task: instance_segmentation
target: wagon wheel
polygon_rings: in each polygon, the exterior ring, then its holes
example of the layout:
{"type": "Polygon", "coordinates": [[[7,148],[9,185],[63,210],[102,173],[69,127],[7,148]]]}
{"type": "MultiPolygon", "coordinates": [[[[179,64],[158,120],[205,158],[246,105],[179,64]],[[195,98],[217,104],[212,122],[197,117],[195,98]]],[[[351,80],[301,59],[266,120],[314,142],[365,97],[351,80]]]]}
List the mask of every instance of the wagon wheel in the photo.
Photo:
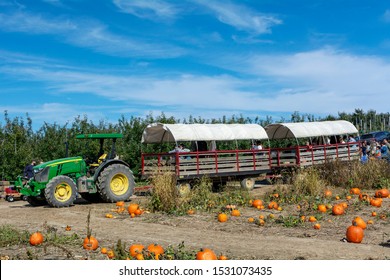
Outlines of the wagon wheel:
{"type": "Polygon", "coordinates": [[[254,189],[255,183],[255,179],[253,178],[244,178],[241,182],[241,184],[242,188],[243,188],[249,191],[254,189]]]}

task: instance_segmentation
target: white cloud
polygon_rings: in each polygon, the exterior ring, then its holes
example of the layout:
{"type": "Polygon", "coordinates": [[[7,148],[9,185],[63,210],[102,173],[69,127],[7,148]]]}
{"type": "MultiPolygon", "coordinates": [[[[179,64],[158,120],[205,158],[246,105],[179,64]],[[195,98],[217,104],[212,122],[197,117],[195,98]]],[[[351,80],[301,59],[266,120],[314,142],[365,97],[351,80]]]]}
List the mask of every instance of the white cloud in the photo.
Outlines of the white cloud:
{"type": "Polygon", "coordinates": [[[151,20],[163,20],[172,19],[176,17],[178,10],[175,6],[165,1],[157,0],[146,0],[148,1],[140,0],[113,0],[113,2],[122,12],[130,14],[140,18],[145,18],[151,20]]]}
{"type": "Polygon", "coordinates": [[[383,112],[387,112],[390,99],[390,62],[375,56],[359,56],[335,50],[331,48],[326,48],[317,51],[305,52],[288,55],[268,56],[259,55],[251,58],[247,61],[246,70],[249,73],[266,78],[273,83],[273,87],[280,89],[274,100],[280,108],[284,110],[295,107],[300,111],[322,112],[351,111],[356,108],[376,109],[383,112]]]}
{"type": "Polygon", "coordinates": [[[254,34],[258,34],[271,33],[271,28],[276,25],[282,24],[282,20],[281,20],[275,16],[271,15],[262,14],[256,11],[250,9],[245,6],[233,4],[229,2],[224,2],[209,0],[210,1],[198,0],[194,0],[196,3],[205,7],[212,11],[221,22],[228,25],[233,26],[234,28],[254,34]]]}
{"type": "Polygon", "coordinates": [[[97,52],[113,56],[126,57],[168,58],[181,56],[184,52],[182,48],[168,44],[157,42],[148,42],[135,39],[120,35],[110,32],[106,26],[98,22],[91,20],[73,20],[65,18],[49,18],[41,15],[24,12],[15,12],[17,13],[0,14],[0,30],[8,32],[21,32],[31,34],[35,34],[52,35],[64,42],[72,45],[87,48],[97,52]]]}

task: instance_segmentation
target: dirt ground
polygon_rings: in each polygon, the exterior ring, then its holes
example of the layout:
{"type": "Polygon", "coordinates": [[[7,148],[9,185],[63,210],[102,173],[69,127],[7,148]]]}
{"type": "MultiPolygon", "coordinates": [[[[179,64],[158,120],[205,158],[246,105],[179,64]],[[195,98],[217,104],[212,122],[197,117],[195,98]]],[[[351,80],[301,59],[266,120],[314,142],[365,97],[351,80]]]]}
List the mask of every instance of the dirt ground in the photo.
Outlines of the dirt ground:
{"type": "MultiPolygon", "coordinates": [[[[0,203],[0,225],[11,225],[17,228],[30,231],[43,230],[44,223],[56,230],[58,234],[71,234],[76,233],[83,239],[86,235],[86,223],[89,210],[91,210],[91,226],[93,235],[97,237],[100,247],[113,247],[119,239],[125,244],[140,243],[147,245],[151,243],[158,243],[164,246],[171,245],[175,246],[183,242],[186,249],[196,250],[205,247],[209,247],[219,254],[223,253],[231,259],[274,260],[290,260],[294,259],[317,260],[366,260],[371,259],[390,260],[390,199],[384,199],[381,209],[366,205],[357,212],[347,210],[347,214],[335,217],[328,213],[322,217],[320,230],[315,230],[312,223],[308,222],[298,227],[287,227],[274,222],[267,222],[264,227],[247,221],[249,217],[257,218],[259,214],[268,215],[273,212],[276,218],[281,215],[292,215],[295,210],[291,206],[287,206],[282,211],[270,210],[258,210],[252,207],[241,207],[241,217],[231,217],[227,223],[218,223],[215,213],[197,213],[193,215],[177,216],[158,213],[146,213],[132,219],[127,213],[121,215],[115,214],[116,218],[112,219],[105,218],[105,213],[111,213],[115,205],[105,203],[91,204],[81,199],[77,200],[74,206],[68,208],[32,207],[26,202],[20,201],[8,202],[2,199],[0,203]],[[365,220],[372,219],[374,223],[369,225],[365,232],[365,236],[361,244],[348,243],[343,240],[347,228],[351,223],[352,218],[359,215],[365,220]],[[380,219],[379,212],[387,213],[387,219],[380,219]],[[373,210],[378,211],[378,217],[370,217],[373,210]],[[72,231],[64,231],[67,225],[72,227],[72,231]]],[[[65,259],[66,255],[64,250],[57,248],[47,249],[44,253],[42,248],[32,247],[27,244],[23,246],[0,247],[0,254],[2,258],[26,258],[28,251],[42,259],[65,259]]],[[[107,258],[99,252],[88,252],[83,250],[81,244],[68,249],[75,259],[102,259],[107,258]]],[[[132,202],[142,203],[148,198],[144,196],[133,196],[132,202]]],[[[252,191],[257,195],[273,186],[263,186],[252,191]]]]}

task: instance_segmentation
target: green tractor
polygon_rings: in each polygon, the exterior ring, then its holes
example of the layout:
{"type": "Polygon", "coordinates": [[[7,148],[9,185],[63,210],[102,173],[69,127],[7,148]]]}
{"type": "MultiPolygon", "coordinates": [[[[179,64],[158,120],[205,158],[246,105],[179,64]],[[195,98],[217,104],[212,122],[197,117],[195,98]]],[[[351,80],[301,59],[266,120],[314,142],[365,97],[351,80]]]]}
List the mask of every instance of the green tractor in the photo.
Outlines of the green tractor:
{"type": "Polygon", "coordinates": [[[133,174],[127,163],[121,160],[116,156],[115,147],[116,140],[124,136],[121,134],[84,134],[75,136],[78,139],[96,139],[100,141],[100,148],[98,156],[94,159],[86,159],[81,156],[58,159],[42,163],[38,165],[34,166],[34,177],[27,180],[20,175],[15,182],[15,186],[21,194],[27,197],[27,201],[33,206],[39,206],[47,204],[54,207],[67,207],[73,204],[76,199],[78,193],[83,198],[91,202],[111,202],[124,201],[128,200],[133,193],[135,184],[133,174]],[[103,146],[105,139],[112,139],[112,146],[110,154],[104,153],[103,146]]]}

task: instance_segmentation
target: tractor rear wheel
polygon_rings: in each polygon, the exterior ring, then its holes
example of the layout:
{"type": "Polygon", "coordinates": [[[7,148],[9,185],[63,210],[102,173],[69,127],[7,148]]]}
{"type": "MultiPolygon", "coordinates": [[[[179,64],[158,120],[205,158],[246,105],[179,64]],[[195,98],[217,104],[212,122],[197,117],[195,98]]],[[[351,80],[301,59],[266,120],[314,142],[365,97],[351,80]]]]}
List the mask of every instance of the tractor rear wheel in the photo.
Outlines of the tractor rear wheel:
{"type": "Polygon", "coordinates": [[[100,195],[103,200],[107,202],[127,201],[133,193],[135,184],[133,175],[130,169],[126,165],[120,164],[112,164],[105,168],[100,174],[97,180],[97,188],[100,195]]]}
{"type": "Polygon", "coordinates": [[[67,176],[62,175],[53,178],[48,182],[44,191],[46,200],[50,206],[57,207],[67,207],[73,204],[76,198],[76,185],[71,178],[67,176]]]}

